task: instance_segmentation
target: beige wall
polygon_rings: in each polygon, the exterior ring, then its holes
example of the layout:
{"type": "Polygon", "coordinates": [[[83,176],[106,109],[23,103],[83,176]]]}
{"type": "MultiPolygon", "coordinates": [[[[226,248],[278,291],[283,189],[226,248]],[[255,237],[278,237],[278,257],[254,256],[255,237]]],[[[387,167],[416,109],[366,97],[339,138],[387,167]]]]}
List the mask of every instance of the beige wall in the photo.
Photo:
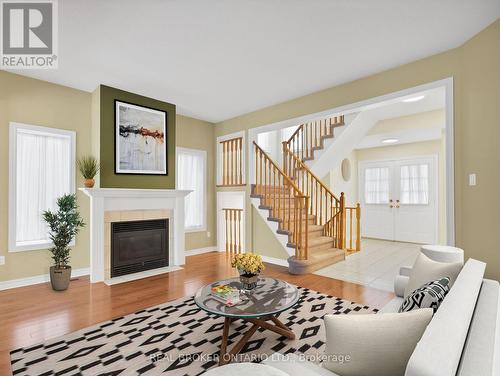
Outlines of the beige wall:
{"type": "Polygon", "coordinates": [[[251,227],[254,232],[259,235],[254,238],[253,241],[252,249],[255,253],[269,257],[280,259],[286,259],[290,256],[285,251],[267,224],[254,207],[251,208],[252,222],[251,227]]]}
{"type": "Polygon", "coordinates": [[[345,201],[347,206],[355,206],[358,201],[357,186],[358,188],[358,169],[357,156],[356,151],[353,150],[346,158],[350,164],[350,179],[347,181],[345,181],[342,175],[341,167],[341,163],[330,171],[328,178],[328,180],[322,180],[328,184],[331,191],[338,195],[343,191],[345,195],[345,201]]]}
{"type": "Polygon", "coordinates": [[[500,174],[496,173],[500,164],[500,152],[497,144],[500,139],[500,107],[498,103],[500,92],[500,20],[497,21],[460,47],[449,51],[420,60],[377,74],[328,89],[218,123],[215,130],[215,137],[240,130],[248,129],[360,101],[449,77],[454,77],[455,177],[455,215],[456,243],[465,249],[466,257],[473,257],[488,262],[487,276],[500,279],[500,265],[498,253],[500,249],[500,238],[495,236],[500,219],[500,174]],[[478,187],[467,187],[467,176],[468,172],[476,172],[478,176],[478,187]]]}
{"type": "Polygon", "coordinates": [[[439,244],[446,244],[446,213],[445,196],[446,192],[445,157],[444,140],[436,140],[432,141],[420,142],[406,144],[382,147],[363,149],[356,151],[357,162],[398,159],[412,157],[417,157],[434,155],[438,156],[438,238],[439,244]]]}
{"type": "MultiPolygon", "coordinates": [[[[49,252],[45,250],[18,252],[8,252],[8,181],[9,121],[76,131],[76,150],[77,157],[91,153],[91,97],[89,93],[5,72],[0,71],[0,209],[0,255],[6,256],[6,265],[0,265],[0,281],[10,280],[38,275],[47,274],[52,261],[49,252]]],[[[83,268],[89,266],[89,229],[87,225],[77,237],[76,244],[71,253],[71,264],[73,268],[83,268]]],[[[88,200],[77,192],[78,203],[84,220],[88,225],[89,219],[89,211],[88,200]]],[[[83,186],[81,177],[77,174],[76,179],[76,186],[83,186]]]]}
{"type": "Polygon", "coordinates": [[[214,125],[211,123],[188,117],[177,115],[176,140],[176,146],[181,147],[203,150],[207,151],[207,185],[206,189],[207,199],[207,230],[195,232],[186,233],[186,241],[185,248],[188,250],[215,246],[217,242],[216,217],[215,178],[216,174],[214,134],[214,125]]]}
{"type": "Polygon", "coordinates": [[[457,242],[466,250],[466,255],[488,262],[487,275],[491,278],[500,279],[500,238],[497,233],[500,222],[500,149],[499,145],[500,135],[500,20],[497,20],[494,24],[464,45],[460,52],[460,58],[462,67],[460,84],[457,88],[460,92],[460,101],[457,105],[460,112],[456,129],[455,146],[457,151],[456,166],[456,183],[461,189],[457,198],[457,242]],[[467,185],[467,175],[472,172],[477,173],[477,186],[471,187],[467,185]]]}
{"type": "MultiPolygon", "coordinates": [[[[0,281],[9,280],[47,274],[51,262],[50,253],[46,250],[19,252],[8,252],[8,149],[8,125],[11,121],[76,131],[77,149],[77,158],[89,154],[99,157],[99,119],[98,106],[93,105],[99,103],[99,90],[89,93],[50,83],[0,71],[0,189],[0,255],[6,258],[5,265],[0,265],[0,281]]],[[[201,149],[207,151],[208,177],[207,188],[207,229],[211,234],[210,239],[206,232],[186,233],[186,249],[209,247],[216,245],[215,210],[215,190],[214,135],[213,124],[178,115],[176,140],[179,146],[201,149]]],[[[71,253],[71,264],[73,268],[85,268],[89,266],[89,229],[87,225],[81,232],[71,253]]],[[[88,198],[77,192],[78,203],[85,222],[89,224],[89,209],[88,198]]],[[[78,171],[76,177],[76,187],[84,186],[78,171]]]]}

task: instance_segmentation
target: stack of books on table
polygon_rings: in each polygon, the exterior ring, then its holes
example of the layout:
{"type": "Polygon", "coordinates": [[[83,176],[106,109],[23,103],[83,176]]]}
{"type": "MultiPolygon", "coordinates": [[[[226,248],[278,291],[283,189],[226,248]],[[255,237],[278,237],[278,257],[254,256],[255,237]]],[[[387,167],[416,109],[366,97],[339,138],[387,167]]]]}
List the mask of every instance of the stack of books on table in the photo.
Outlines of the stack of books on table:
{"type": "Polygon", "coordinates": [[[241,302],[240,293],[239,289],[228,285],[218,285],[211,288],[211,294],[214,298],[228,306],[233,306],[241,302]]]}

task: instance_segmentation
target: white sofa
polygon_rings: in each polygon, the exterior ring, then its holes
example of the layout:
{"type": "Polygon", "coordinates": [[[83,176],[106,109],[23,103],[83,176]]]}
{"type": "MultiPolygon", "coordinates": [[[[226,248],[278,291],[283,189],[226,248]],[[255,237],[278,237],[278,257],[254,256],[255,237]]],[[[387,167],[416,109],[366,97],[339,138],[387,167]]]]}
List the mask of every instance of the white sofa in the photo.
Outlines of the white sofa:
{"type": "MultiPolygon", "coordinates": [[[[486,264],[470,258],[464,266],[447,296],[427,327],[410,358],[405,372],[405,376],[485,376],[500,375],[500,289],[498,281],[483,279],[486,264]]],[[[292,376],[335,376],[336,374],[318,365],[300,360],[295,356],[284,356],[276,354],[263,363],[281,370],[292,376]]],[[[397,296],[385,306],[379,313],[397,312],[403,300],[403,292],[407,282],[410,268],[402,268],[395,282],[395,292],[397,296]]]]}

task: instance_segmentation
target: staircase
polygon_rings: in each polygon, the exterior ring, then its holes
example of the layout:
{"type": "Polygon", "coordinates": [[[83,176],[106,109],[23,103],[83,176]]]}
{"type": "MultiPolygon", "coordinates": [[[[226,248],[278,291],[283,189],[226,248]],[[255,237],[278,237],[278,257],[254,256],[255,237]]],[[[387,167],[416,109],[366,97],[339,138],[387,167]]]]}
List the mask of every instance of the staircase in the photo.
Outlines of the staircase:
{"type": "Polygon", "coordinates": [[[346,208],[344,193],[337,197],[318,177],[314,175],[305,162],[314,159],[314,152],[324,149],[326,140],[334,138],[334,129],[345,125],[343,116],[338,116],[301,124],[287,142],[283,141],[283,161],[282,168],[274,161],[254,141],[255,155],[255,182],[252,186],[251,196],[258,209],[269,214],[264,218],[271,223],[275,223],[274,228],[278,236],[285,236],[285,245],[290,256],[288,260],[290,274],[309,273],[345,259],[346,253],[359,250],[359,222],[360,212],[359,205],[355,208],[346,208]],[[357,239],[353,242],[353,213],[356,214],[357,239]],[[350,236],[349,242],[350,248],[346,247],[346,233],[350,236]],[[346,215],[350,215],[349,221],[346,222],[346,215]],[[347,232],[346,224],[350,226],[347,232]]]}

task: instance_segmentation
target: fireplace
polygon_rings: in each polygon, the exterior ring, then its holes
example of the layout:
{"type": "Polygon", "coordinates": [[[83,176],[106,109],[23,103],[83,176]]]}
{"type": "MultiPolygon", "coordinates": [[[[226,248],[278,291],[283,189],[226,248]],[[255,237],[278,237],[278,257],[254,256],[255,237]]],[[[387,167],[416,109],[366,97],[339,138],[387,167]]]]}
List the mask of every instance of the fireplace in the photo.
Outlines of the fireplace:
{"type": "Polygon", "coordinates": [[[183,190],[153,189],[104,188],[79,188],[82,192],[90,198],[90,283],[103,282],[110,284],[119,283],[167,272],[165,269],[176,268],[185,264],[184,204],[185,197],[192,191],[183,190]],[[165,240],[168,254],[168,266],[117,277],[111,277],[112,262],[111,249],[112,237],[112,224],[116,222],[144,221],[149,220],[161,220],[168,219],[168,235],[165,240]]]}
{"type": "Polygon", "coordinates": [[[115,277],[147,270],[164,267],[169,265],[169,223],[168,219],[156,219],[154,220],[145,220],[114,222],[111,225],[111,277],[115,277]]]}

